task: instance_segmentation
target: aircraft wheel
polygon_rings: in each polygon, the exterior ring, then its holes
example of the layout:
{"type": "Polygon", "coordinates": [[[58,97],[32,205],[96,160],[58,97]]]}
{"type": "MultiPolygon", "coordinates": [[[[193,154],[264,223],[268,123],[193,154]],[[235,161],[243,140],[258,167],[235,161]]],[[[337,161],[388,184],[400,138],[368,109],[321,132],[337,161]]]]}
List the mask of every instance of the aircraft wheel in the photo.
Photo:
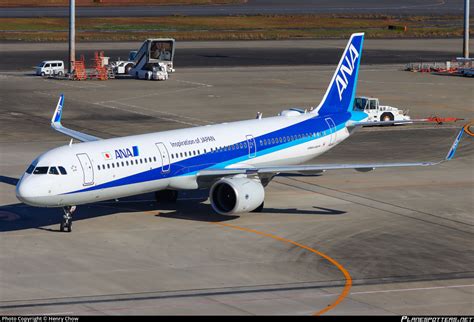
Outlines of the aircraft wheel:
{"type": "Polygon", "coordinates": [[[67,226],[67,231],[70,232],[72,231],[72,220],[70,220],[67,226]]]}
{"type": "Polygon", "coordinates": [[[64,222],[61,222],[60,225],[60,231],[63,232],[64,232],[65,228],[64,230],[65,226],[64,228],[64,222]]]}
{"type": "Polygon", "coordinates": [[[178,191],[174,190],[163,190],[155,192],[155,197],[157,202],[169,202],[173,203],[177,201],[178,195],[178,191]]]}

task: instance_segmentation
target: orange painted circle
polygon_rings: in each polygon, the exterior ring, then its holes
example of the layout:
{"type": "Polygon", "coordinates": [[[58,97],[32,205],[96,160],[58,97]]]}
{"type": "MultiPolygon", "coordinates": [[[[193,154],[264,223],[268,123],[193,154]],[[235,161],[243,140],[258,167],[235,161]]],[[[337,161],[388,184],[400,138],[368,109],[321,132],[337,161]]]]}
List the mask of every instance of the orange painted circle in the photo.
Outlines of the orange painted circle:
{"type": "Polygon", "coordinates": [[[464,129],[465,133],[466,133],[471,136],[474,136],[474,132],[470,129],[473,125],[474,127],[474,121],[473,121],[469,123],[467,123],[464,127],[464,129]]]}
{"type": "Polygon", "coordinates": [[[238,230],[253,233],[262,236],[267,237],[283,242],[288,243],[309,251],[318,255],[328,261],[339,269],[343,274],[346,280],[345,286],[342,292],[336,300],[329,305],[323,309],[312,314],[314,315],[321,315],[336,307],[337,305],[341,303],[348,294],[352,286],[352,279],[349,273],[342,265],[332,258],[325,254],[321,252],[307,246],[288,239],[267,233],[255,230],[233,225],[222,223],[217,222],[212,224],[214,224],[238,230]]]}

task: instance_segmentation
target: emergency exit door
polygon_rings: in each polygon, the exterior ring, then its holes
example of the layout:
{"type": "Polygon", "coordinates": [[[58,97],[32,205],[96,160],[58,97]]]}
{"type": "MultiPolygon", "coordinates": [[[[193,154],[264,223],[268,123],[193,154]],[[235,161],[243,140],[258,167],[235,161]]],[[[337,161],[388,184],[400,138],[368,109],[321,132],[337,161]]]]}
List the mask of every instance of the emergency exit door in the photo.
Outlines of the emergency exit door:
{"type": "Polygon", "coordinates": [[[248,151],[249,155],[248,153],[249,158],[254,158],[256,155],[256,143],[254,137],[251,135],[247,135],[246,138],[247,139],[248,151]]]}

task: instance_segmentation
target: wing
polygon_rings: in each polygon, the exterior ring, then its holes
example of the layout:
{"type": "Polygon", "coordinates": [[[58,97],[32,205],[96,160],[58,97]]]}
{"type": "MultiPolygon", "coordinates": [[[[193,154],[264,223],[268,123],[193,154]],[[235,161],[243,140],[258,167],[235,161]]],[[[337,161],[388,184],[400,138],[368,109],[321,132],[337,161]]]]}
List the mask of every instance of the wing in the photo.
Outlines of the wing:
{"type": "Polygon", "coordinates": [[[418,119],[391,121],[387,121],[367,122],[369,121],[361,122],[349,121],[347,125],[348,127],[369,126],[376,126],[400,124],[426,123],[436,123],[441,124],[447,122],[456,122],[464,119],[459,118],[451,117],[444,118],[438,117],[430,117],[426,118],[418,119]]]}
{"type": "Polygon", "coordinates": [[[61,121],[62,112],[63,108],[64,100],[64,94],[61,94],[56,107],[55,111],[51,120],[51,127],[55,130],[68,136],[83,142],[102,140],[100,138],[67,128],[62,126],[61,121]]]}
{"type": "Polygon", "coordinates": [[[360,172],[367,172],[379,168],[404,167],[431,166],[439,164],[443,162],[451,160],[454,156],[459,143],[464,133],[466,133],[471,136],[474,136],[474,134],[468,129],[474,124],[472,123],[463,127],[457,135],[452,145],[445,158],[441,160],[433,162],[415,162],[393,163],[372,163],[350,164],[329,164],[307,165],[272,166],[266,166],[258,167],[219,169],[208,169],[197,172],[198,177],[216,178],[225,176],[241,174],[250,175],[280,175],[291,174],[312,175],[331,170],[353,169],[360,172]]]}

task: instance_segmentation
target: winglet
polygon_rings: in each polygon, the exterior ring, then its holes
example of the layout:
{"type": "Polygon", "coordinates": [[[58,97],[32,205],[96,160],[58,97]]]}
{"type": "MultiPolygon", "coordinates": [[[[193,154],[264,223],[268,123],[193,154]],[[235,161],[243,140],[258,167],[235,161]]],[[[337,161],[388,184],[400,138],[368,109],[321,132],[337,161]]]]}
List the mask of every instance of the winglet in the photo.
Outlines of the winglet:
{"type": "Polygon", "coordinates": [[[461,129],[459,133],[456,137],[445,159],[447,161],[451,160],[454,156],[456,152],[459,142],[460,142],[463,135],[465,133],[470,136],[474,136],[474,134],[470,129],[470,127],[474,126],[474,121],[469,123],[468,123],[461,129]]]}
{"type": "Polygon", "coordinates": [[[61,126],[61,119],[64,101],[64,94],[61,94],[58,101],[55,111],[51,120],[51,124],[53,127],[60,126],[61,126]]]}
{"type": "Polygon", "coordinates": [[[51,127],[55,130],[61,133],[78,140],[83,142],[100,140],[100,138],[67,128],[61,125],[61,120],[64,102],[64,94],[61,94],[58,101],[56,108],[51,120],[51,127]]]}

